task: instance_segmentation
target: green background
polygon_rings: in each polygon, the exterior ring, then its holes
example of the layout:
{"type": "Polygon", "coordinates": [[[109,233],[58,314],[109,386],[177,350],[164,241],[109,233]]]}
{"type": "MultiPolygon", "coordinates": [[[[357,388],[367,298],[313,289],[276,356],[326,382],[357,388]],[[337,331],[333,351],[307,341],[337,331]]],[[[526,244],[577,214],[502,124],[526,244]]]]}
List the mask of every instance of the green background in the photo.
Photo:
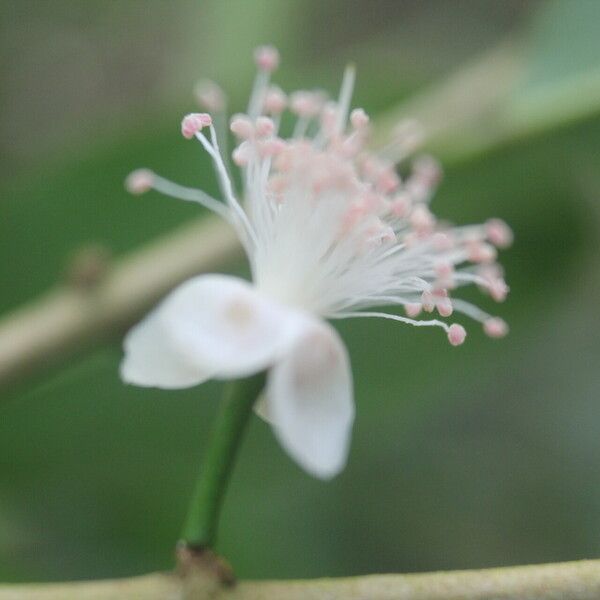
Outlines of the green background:
{"type": "MultiPolygon", "coordinates": [[[[75,250],[91,243],[106,246],[116,257],[198,215],[197,209],[151,194],[138,201],[124,193],[122,179],[133,167],[148,166],[176,180],[217,192],[206,157],[178,134],[180,115],[195,108],[189,90],[200,75],[215,77],[228,89],[234,109],[241,109],[252,79],[251,48],[268,41],[280,46],[284,65],[275,78],[287,89],[321,86],[335,93],[344,64],[352,59],[359,69],[355,101],[377,117],[501,43],[524,47],[522,79],[498,110],[514,107],[522,117],[480,150],[464,153],[460,131],[443,144],[446,177],[433,205],[438,215],[460,223],[501,216],[515,228],[516,244],[502,256],[512,294],[499,308],[474,292],[465,294],[509,321],[512,334],[502,341],[487,340],[471,322],[466,345],[453,349],[435,332],[371,320],[337,323],[351,354],[356,390],[357,416],[348,468],[328,484],[306,476],[280,449],[267,425],[254,417],[227,497],[218,546],[242,578],[299,577],[480,567],[600,556],[600,320],[599,217],[600,167],[600,3],[595,0],[418,2],[265,0],[161,1],[1,1],[0,133],[0,310],[8,312],[55,284],[75,250]],[[541,127],[531,128],[532,118],[549,113],[541,127]]],[[[129,575],[172,566],[173,551],[221,391],[217,382],[177,393],[126,387],[119,381],[120,337],[0,395],[0,575],[5,581],[50,580],[129,575]]]]}

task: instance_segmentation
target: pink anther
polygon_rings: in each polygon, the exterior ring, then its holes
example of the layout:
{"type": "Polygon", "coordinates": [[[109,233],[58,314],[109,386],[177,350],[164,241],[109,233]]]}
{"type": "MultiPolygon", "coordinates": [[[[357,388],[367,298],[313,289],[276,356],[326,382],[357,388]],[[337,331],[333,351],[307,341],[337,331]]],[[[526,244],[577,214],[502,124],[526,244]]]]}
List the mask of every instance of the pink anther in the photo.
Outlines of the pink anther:
{"type": "Polygon", "coordinates": [[[267,72],[271,72],[278,68],[279,62],[279,52],[275,47],[268,45],[257,47],[254,54],[255,63],[260,70],[267,72]]]}
{"type": "Polygon", "coordinates": [[[421,300],[422,308],[427,312],[432,312],[435,307],[435,301],[434,296],[432,292],[427,290],[422,293],[421,300]]]}
{"type": "Polygon", "coordinates": [[[468,244],[468,257],[470,261],[478,263],[490,263],[494,262],[497,256],[497,253],[495,248],[489,244],[477,241],[473,241],[468,244]]]}
{"type": "Polygon", "coordinates": [[[451,235],[447,233],[441,232],[437,232],[431,237],[431,242],[435,250],[442,252],[452,249],[454,245],[454,241],[451,235]]]}
{"type": "Polygon", "coordinates": [[[422,305],[419,303],[408,303],[404,305],[404,309],[408,317],[413,318],[417,316],[421,313],[422,309],[422,305]]]}
{"type": "Polygon", "coordinates": [[[405,193],[400,193],[393,199],[390,205],[390,209],[393,215],[399,218],[405,218],[409,214],[411,207],[411,201],[409,195],[405,193]]]}
{"type": "Polygon", "coordinates": [[[237,166],[242,167],[247,166],[250,160],[252,153],[252,149],[249,142],[245,141],[237,147],[236,147],[232,153],[232,157],[233,161],[237,166]]]}
{"type": "Polygon", "coordinates": [[[442,168],[438,161],[434,158],[428,155],[423,155],[413,162],[413,169],[416,176],[430,188],[436,185],[440,181],[442,174],[442,168]]]}
{"type": "Polygon", "coordinates": [[[318,94],[306,91],[296,91],[290,97],[290,109],[299,116],[307,118],[312,117],[318,113],[322,106],[321,98],[318,94]]]}
{"type": "Polygon", "coordinates": [[[491,243],[500,248],[507,248],[512,244],[513,238],[513,233],[509,226],[501,219],[494,218],[487,221],[485,225],[486,233],[487,237],[491,243]]]}
{"type": "Polygon", "coordinates": [[[463,326],[455,323],[455,324],[450,325],[448,332],[448,339],[451,345],[456,346],[461,345],[465,341],[466,335],[466,331],[463,326]]]}
{"type": "Polygon", "coordinates": [[[503,302],[506,298],[509,291],[509,288],[503,279],[498,278],[491,281],[489,287],[489,291],[490,295],[495,301],[499,302],[503,302]]]}
{"type": "Polygon", "coordinates": [[[454,272],[454,267],[452,263],[446,262],[438,262],[434,267],[435,272],[438,277],[442,278],[446,278],[451,277],[454,272]]]}
{"type": "Polygon", "coordinates": [[[347,209],[342,219],[342,233],[345,234],[352,230],[365,216],[367,212],[364,202],[355,202],[347,209]]]}
{"type": "Polygon", "coordinates": [[[398,188],[400,184],[400,180],[398,176],[392,168],[388,169],[385,169],[379,173],[376,181],[376,185],[377,189],[383,193],[388,194],[394,191],[398,188]]]}
{"type": "Polygon", "coordinates": [[[183,118],[181,125],[181,133],[187,140],[192,138],[205,127],[212,125],[212,119],[208,113],[190,113],[183,118]]]}
{"type": "Polygon", "coordinates": [[[327,102],[322,109],[320,117],[321,126],[326,134],[331,135],[335,133],[336,123],[337,123],[338,109],[336,103],[332,102],[327,102]]]}
{"type": "Polygon", "coordinates": [[[154,181],[154,173],[148,169],[137,169],[128,175],[125,181],[125,187],[127,191],[133,194],[138,195],[142,194],[148,191],[153,187],[154,181]]]}
{"type": "Polygon", "coordinates": [[[452,315],[453,311],[453,307],[450,298],[445,297],[437,300],[436,307],[439,313],[443,317],[448,317],[452,315]]]}
{"type": "Polygon", "coordinates": [[[225,94],[218,84],[210,80],[202,80],[197,83],[194,89],[194,94],[200,106],[211,112],[221,112],[225,109],[226,99],[225,94]]]}
{"type": "Polygon", "coordinates": [[[499,338],[503,337],[507,334],[509,329],[507,323],[502,319],[498,317],[491,317],[485,321],[483,325],[484,331],[489,337],[495,338],[499,338]]]}
{"type": "Polygon", "coordinates": [[[351,124],[354,129],[362,129],[368,125],[370,119],[366,112],[361,108],[357,108],[351,111],[350,120],[351,124]]]}
{"type": "Polygon", "coordinates": [[[264,157],[271,157],[279,155],[286,147],[286,142],[280,138],[272,138],[259,142],[259,146],[260,154],[264,157]]]}
{"type": "Polygon", "coordinates": [[[279,87],[275,86],[271,86],[265,95],[264,106],[265,111],[272,114],[279,114],[284,111],[287,105],[287,97],[279,87]]]}
{"type": "Polygon", "coordinates": [[[262,116],[257,118],[255,127],[256,135],[263,138],[269,137],[274,134],[275,129],[275,125],[272,119],[268,117],[262,116]]]}
{"type": "Polygon", "coordinates": [[[251,120],[248,116],[242,114],[238,114],[233,116],[230,123],[230,129],[234,135],[240,139],[248,139],[254,136],[255,130],[254,126],[251,120]]]}
{"type": "Polygon", "coordinates": [[[411,224],[418,233],[426,233],[431,231],[435,224],[435,220],[429,209],[424,205],[419,203],[412,211],[409,218],[411,224]]]}

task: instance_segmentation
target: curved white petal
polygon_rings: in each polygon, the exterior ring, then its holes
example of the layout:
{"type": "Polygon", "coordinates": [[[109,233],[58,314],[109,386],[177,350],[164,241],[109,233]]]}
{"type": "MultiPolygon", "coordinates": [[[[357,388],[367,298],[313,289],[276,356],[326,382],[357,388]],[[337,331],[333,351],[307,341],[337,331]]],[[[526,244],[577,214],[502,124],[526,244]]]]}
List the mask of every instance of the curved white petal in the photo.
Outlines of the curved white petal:
{"type": "Polygon", "coordinates": [[[306,322],[283,358],[270,371],[267,388],[267,414],[281,443],[294,459],[308,472],[320,478],[331,478],[345,467],[354,415],[354,408],[351,373],[347,351],[336,331],[326,323],[312,320],[306,322]]]}
{"type": "Polygon", "coordinates": [[[243,377],[264,369],[273,364],[287,346],[300,320],[299,314],[272,301],[255,290],[249,283],[237,278],[219,275],[206,275],[191,279],[174,290],[154,312],[128,334],[125,344],[126,355],[122,367],[123,378],[132,383],[162,387],[186,387],[201,382],[209,377],[226,378],[243,377]]]}
{"type": "Polygon", "coordinates": [[[152,313],[141,322],[130,330],[124,340],[124,347],[125,355],[121,363],[120,371],[121,377],[124,382],[140,386],[173,389],[184,388],[196,385],[210,378],[212,373],[203,369],[201,365],[188,360],[170,341],[169,335],[159,310],[152,313]]]}

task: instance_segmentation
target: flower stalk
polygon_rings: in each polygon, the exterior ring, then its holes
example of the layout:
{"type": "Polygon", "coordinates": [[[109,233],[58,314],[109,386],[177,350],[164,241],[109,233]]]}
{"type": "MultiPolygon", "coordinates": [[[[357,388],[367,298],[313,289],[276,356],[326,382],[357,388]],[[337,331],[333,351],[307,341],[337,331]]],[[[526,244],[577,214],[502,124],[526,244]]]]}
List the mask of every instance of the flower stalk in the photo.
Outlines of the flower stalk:
{"type": "Polygon", "coordinates": [[[252,413],[253,406],[265,384],[265,372],[228,383],[225,389],[223,399],[200,474],[198,478],[181,538],[181,544],[193,551],[200,551],[214,547],[219,517],[225,493],[246,425],[252,413]]]}

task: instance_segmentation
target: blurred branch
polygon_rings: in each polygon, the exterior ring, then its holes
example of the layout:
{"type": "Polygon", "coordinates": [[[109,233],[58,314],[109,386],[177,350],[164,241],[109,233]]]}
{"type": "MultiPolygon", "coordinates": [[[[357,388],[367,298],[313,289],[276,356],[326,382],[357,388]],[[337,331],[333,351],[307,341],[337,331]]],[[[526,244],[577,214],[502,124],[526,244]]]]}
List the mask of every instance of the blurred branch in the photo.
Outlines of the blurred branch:
{"type": "Polygon", "coordinates": [[[399,106],[378,117],[375,124],[375,140],[378,145],[385,143],[396,124],[406,119],[416,120],[423,130],[426,146],[447,163],[465,159],[508,143],[525,139],[582,120],[600,112],[600,69],[590,69],[559,82],[548,82],[531,85],[528,79],[531,66],[531,50],[523,40],[513,39],[505,42],[452,74],[448,78],[413,96],[399,106]]]}
{"type": "Polygon", "coordinates": [[[184,577],[168,574],[152,574],[128,579],[65,583],[12,585],[0,586],[0,600],[79,600],[84,597],[99,600],[171,600],[176,597],[185,600],[203,599],[222,600],[301,600],[324,598],[331,600],[473,600],[553,600],[559,598],[574,600],[597,600],[600,596],[600,560],[592,560],[552,564],[479,570],[400,575],[377,575],[348,578],[286,581],[244,581],[232,587],[223,587],[206,571],[196,571],[184,577]]]}
{"type": "Polygon", "coordinates": [[[512,91],[524,73],[524,51],[515,41],[507,41],[424,91],[413,96],[405,102],[378,118],[375,127],[375,139],[378,145],[383,145],[396,124],[406,119],[416,120],[422,129],[427,146],[447,159],[473,152],[504,137],[507,131],[497,123],[512,91]]]}
{"type": "Polygon", "coordinates": [[[88,280],[82,286],[73,281],[48,292],[42,297],[0,320],[0,388],[53,364],[100,339],[104,339],[131,324],[174,286],[195,274],[220,267],[238,253],[238,243],[233,230],[220,221],[206,218],[184,226],[117,261],[92,286],[88,280]]]}

